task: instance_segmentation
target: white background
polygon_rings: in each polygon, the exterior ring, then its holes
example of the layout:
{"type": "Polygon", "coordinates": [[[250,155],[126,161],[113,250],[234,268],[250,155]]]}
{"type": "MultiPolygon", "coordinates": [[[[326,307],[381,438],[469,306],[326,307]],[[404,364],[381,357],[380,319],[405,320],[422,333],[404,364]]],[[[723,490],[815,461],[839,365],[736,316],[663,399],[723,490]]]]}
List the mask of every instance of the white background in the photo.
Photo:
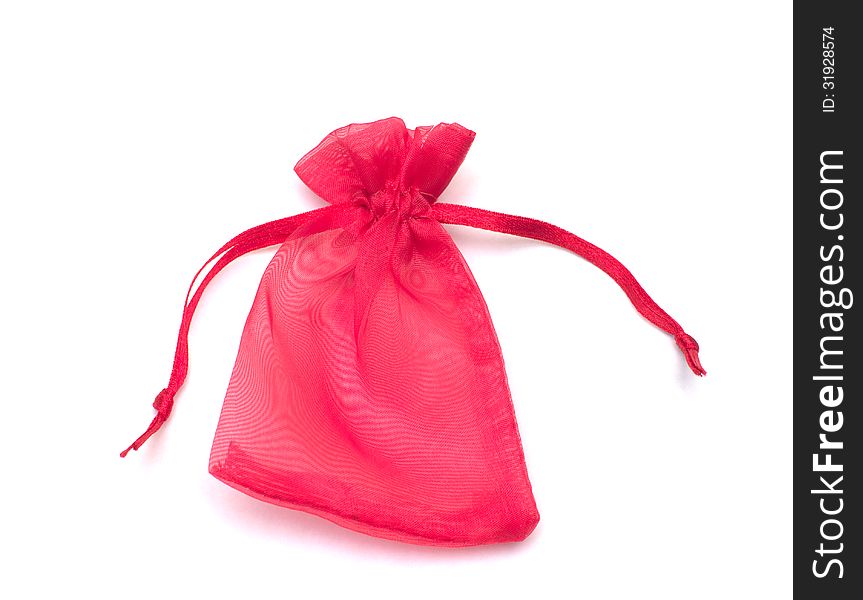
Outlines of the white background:
{"type": "Polygon", "coordinates": [[[0,532],[2,597],[172,598],[788,598],[791,584],[791,9],[789,2],[661,2],[551,3],[535,1],[517,4],[456,2],[388,3],[5,2],[0,9],[0,205],[2,406],[0,532]],[[460,550],[418,547],[365,537],[315,517],[252,501],[207,473],[208,452],[243,325],[270,250],[240,259],[216,279],[201,303],[191,334],[191,370],[168,425],[141,451],[122,461],[117,454],[148,425],[153,396],[167,383],[184,290],[204,257],[246,227],[321,206],[292,173],[293,163],[333,128],[395,115],[410,127],[456,120],[479,135],[444,200],[540,218],[572,230],[616,255],[664,308],[700,342],[707,378],[692,377],[672,340],[640,317],[613,282],[592,265],[556,247],[450,226],[486,297],[503,349],[541,523],[524,543],[460,550]]]}

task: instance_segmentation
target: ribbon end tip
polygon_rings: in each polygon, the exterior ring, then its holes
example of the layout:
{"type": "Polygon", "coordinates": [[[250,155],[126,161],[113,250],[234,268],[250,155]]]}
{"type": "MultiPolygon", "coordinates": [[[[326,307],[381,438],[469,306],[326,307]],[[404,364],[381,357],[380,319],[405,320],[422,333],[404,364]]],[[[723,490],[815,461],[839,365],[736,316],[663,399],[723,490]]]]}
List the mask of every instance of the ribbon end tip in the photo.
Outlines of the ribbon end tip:
{"type": "Polygon", "coordinates": [[[698,354],[697,350],[692,349],[686,352],[686,356],[687,362],[691,369],[695,375],[701,377],[706,376],[706,371],[701,364],[698,354]]]}
{"type": "Polygon", "coordinates": [[[701,364],[698,353],[699,347],[695,340],[682,330],[679,334],[675,335],[675,340],[680,349],[683,353],[687,364],[695,375],[700,377],[706,375],[706,371],[701,364]]]}

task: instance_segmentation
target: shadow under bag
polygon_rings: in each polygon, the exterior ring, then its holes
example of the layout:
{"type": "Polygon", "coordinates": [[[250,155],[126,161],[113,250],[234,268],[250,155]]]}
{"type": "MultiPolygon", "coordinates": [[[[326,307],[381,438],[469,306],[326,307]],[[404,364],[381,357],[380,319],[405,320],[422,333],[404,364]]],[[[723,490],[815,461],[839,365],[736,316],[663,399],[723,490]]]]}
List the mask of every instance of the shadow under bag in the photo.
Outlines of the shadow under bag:
{"type": "Polygon", "coordinates": [[[136,450],[165,422],[187,373],[189,325],[205,287],[227,263],[253,250],[280,244],[263,276],[244,329],[211,452],[209,471],[228,485],[263,501],[312,513],[359,532],[409,543],[460,546],[522,540],[536,527],[539,517],[531,489],[499,344],[482,295],[464,259],[442,224],[464,225],[541,240],[567,248],[599,266],[621,286],[641,314],[676,340],[693,372],[703,376],[696,342],[648,296],[626,268],[604,251],[566,231],[540,221],[437,201],[467,154],[475,134],[456,123],[408,129],[399,118],[348,126],[332,132],[294,167],[300,178],[329,206],[252,228],[225,244],[204,266],[216,261],[186,301],[171,379],[154,403],[157,413],[148,430],[129,448],[136,450]]]}

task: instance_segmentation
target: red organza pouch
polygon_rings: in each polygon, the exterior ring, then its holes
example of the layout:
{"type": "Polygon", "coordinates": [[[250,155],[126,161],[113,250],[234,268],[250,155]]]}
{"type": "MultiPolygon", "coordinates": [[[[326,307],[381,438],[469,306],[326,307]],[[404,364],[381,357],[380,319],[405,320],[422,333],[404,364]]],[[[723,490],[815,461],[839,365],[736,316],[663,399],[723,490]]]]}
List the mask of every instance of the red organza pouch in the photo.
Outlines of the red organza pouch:
{"type": "Polygon", "coordinates": [[[643,316],[674,337],[695,374],[703,375],[696,342],[646,294],[628,271],[608,253],[559,228],[536,220],[437,202],[466,155],[476,134],[455,123],[408,130],[400,119],[392,118],[368,124],[355,124],[334,131],[295,165],[296,174],[330,206],[252,228],[225,244],[206,264],[216,261],[186,302],[171,379],[154,403],[157,414],[147,431],[129,448],[137,450],[169,417],[175,395],[185,379],[188,361],[188,332],[192,315],[207,284],[229,262],[251,250],[281,244],[263,276],[244,329],[211,452],[209,471],[227,484],[260,500],[312,513],[366,534],[412,543],[457,546],[523,540],[540,519],[531,490],[500,348],[484,299],[466,263],[442,224],[466,225],[545,241],[567,248],[596,264],[617,281],[643,316]]]}

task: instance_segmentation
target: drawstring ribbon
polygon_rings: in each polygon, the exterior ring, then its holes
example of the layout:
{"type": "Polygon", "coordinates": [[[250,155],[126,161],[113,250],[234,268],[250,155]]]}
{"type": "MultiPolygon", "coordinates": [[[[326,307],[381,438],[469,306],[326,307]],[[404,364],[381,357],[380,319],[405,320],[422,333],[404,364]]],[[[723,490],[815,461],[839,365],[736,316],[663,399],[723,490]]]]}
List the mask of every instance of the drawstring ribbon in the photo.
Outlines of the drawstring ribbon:
{"type": "MultiPolygon", "coordinates": [[[[168,385],[157,395],[153,405],[157,412],[147,430],[128,448],[120,454],[124,458],[130,450],[137,450],[167,421],[173,407],[175,395],[185,381],[188,369],[188,335],[193,315],[206,287],[221,270],[234,260],[250,252],[285,242],[291,234],[303,226],[307,234],[346,226],[357,219],[358,211],[369,211],[369,207],[346,202],[328,206],[257,226],[240,234],[221,247],[198,271],[193,279],[186,296],[171,375],[168,385]],[[194,285],[206,267],[217,260],[193,294],[194,285]]],[[[436,218],[440,223],[468,226],[543,241],[569,250],[587,260],[608,274],[623,290],[639,313],[656,326],[672,336],[683,354],[688,365],[696,376],[707,375],[698,356],[699,345],[675,320],[656,304],[626,267],[604,250],[561,228],[542,221],[465,206],[446,203],[433,203],[429,213],[414,218],[436,218]]]]}

